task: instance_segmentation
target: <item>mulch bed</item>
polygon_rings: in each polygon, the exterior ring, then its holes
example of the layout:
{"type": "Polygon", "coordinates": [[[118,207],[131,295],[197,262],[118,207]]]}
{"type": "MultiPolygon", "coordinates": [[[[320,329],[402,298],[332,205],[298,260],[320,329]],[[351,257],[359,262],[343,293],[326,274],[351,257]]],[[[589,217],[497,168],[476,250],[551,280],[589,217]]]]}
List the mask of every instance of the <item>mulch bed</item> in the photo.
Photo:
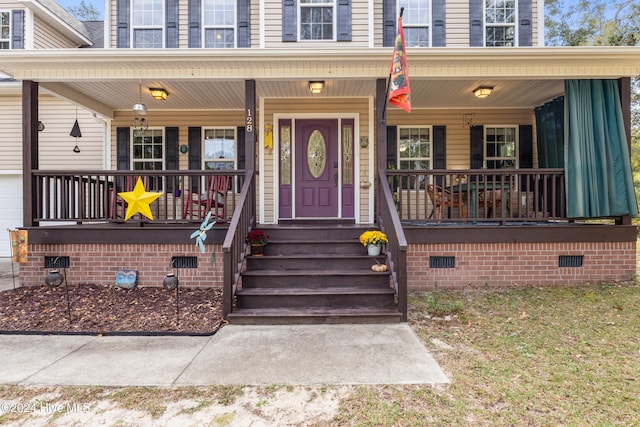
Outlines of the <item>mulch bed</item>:
{"type": "Polygon", "coordinates": [[[144,287],[128,290],[119,288],[113,285],[88,285],[69,285],[68,290],[70,310],[69,314],[65,285],[53,288],[46,286],[22,287],[12,290],[0,292],[0,331],[80,333],[106,334],[111,333],[174,333],[197,334],[215,333],[222,323],[222,290],[215,288],[202,289],[198,288],[179,288],[178,301],[178,310],[176,310],[176,290],[168,291],[160,287],[144,287]]]}

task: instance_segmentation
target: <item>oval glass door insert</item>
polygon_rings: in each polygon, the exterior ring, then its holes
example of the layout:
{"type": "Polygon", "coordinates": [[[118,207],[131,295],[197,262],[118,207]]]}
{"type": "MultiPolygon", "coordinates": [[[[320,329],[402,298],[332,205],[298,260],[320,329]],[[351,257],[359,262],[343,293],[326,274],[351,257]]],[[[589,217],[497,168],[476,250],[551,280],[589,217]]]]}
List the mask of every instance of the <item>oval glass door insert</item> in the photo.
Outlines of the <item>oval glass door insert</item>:
{"type": "Polygon", "coordinates": [[[320,131],[314,130],[310,135],[307,147],[307,159],[309,171],[314,178],[319,178],[323,173],[325,169],[327,156],[325,139],[320,131]]]}

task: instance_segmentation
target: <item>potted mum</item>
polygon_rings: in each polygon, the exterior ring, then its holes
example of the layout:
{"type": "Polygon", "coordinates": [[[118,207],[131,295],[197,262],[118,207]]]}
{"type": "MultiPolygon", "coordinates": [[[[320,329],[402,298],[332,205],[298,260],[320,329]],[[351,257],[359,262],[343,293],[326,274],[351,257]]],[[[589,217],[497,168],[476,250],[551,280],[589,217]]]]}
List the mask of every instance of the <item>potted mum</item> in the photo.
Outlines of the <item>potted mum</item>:
{"type": "Polygon", "coordinates": [[[368,255],[375,256],[380,255],[382,245],[388,243],[387,236],[383,232],[376,230],[370,230],[362,233],[359,238],[360,243],[368,249],[368,255]]]}
{"type": "Polygon", "coordinates": [[[271,237],[262,230],[251,230],[246,237],[246,242],[250,245],[251,249],[251,255],[260,256],[264,255],[264,248],[268,242],[271,237]]]}

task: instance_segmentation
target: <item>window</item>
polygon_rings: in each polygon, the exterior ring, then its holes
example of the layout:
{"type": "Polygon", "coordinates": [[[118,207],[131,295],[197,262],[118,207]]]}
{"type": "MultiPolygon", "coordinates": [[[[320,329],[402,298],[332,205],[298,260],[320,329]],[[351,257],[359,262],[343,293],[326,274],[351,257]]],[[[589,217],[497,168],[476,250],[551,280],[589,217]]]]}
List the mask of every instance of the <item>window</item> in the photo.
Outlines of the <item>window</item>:
{"type": "Polygon", "coordinates": [[[10,25],[11,19],[11,13],[7,11],[0,11],[0,49],[10,49],[11,33],[11,29],[10,25]]]}
{"type": "Polygon", "coordinates": [[[133,48],[163,48],[163,43],[164,13],[163,0],[132,0],[132,18],[133,48]]]}
{"type": "Polygon", "coordinates": [[[162,129],[148,129],[148,130],[133,133],[133,170],[162,170],[164,161],[163,145],[163,133],[162,129]]]}
{"type": "MultiPolygon", "coordinates": [[[[138,171],[151,171],[164,169],[164,138],[162,129],[150,129],[143,131],[133,132],[132,169],[138,171]]],[[[163,186],[161,177],[151,177],[152,181],[145,184],[145,189],[154,191],[161,190],[163,186]]]]}
{"type": "Polygon", "coordinates": [[[300,0],[300,40],[335,40],[334,32],[335,2],[332,0],[300,0]]]}
{"type": "Polygon", "coordinates": [[[406,47],[430,47],[429,27],[430,17],[430,0],[400,0],[398,3],[398,17],[400,12],[400,8],[405,7],[402,20],[404,30],[405,42],[406,47]]]}
{"type": "Polygon", "coordinates": [[[399,169],[404,169],[427,170],[431,169],[432,146],[431,141],[431,127],[416,128],[400,127],[398,130],[399,134],[398,141],[398,149],[399,169]]]}
{"type": "Polygon", "coordinates": [[[516,39],[515,35],[516,29],[516,5],[515,0],[485,0],[485,44],[489,47],[511,47],[515,46],[516,39]]]}
{"type": "Polygon", "coordinates": [[[485,129],[485,154],[486,168],[491,169],[513,169],[518,167],[517,162],[518,157],[517,148],[517,128],[514,126],[487,126],[485,129]]]}
{"type": "Polygon", "coordinates": [[[204,48],[231,48],[235,47],[235,21],[236,13],[234,0],[204,0],[203,6],[204,22],[204,48]]]}
{"type": "Polygon", "coordinates": [[[205,129],[204,134],[204,154],[203,158],[205,170],[232,170],[236,168],[236,153],[235,128],[221,128],[219,129],[205,129]]]}

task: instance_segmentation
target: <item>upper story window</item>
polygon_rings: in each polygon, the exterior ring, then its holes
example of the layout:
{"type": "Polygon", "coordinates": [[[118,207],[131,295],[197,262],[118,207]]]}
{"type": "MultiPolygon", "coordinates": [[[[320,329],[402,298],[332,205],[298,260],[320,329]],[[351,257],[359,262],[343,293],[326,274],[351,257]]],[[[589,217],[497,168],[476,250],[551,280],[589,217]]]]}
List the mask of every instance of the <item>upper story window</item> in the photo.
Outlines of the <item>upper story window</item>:
{"type": "Polygon", "coordinates": [[[235,47],[236,8],[236,2],[233,0],[203,0],[204,30],[204,48],[231,48],[235,47]]]}
{"type": "Polygon", "coordinates": [[[517,13],[515,0],[485,0],[485,45],[489,47],[511,47],[516,45],[516,23],[517,13]]]}
{"type": "Polygon", "coordinates": [[[0,49],[10,49],[11,33],[11,25],[10,27],[11,19],[11,13],[8,11],[0,11],[0,49]]]}
{"type": "Polygon", "coordinates": [[[518,145],[517,136],[517,126],[485,126],[485,160],[487,169],[512,169],[518,167],[517,161],[518,157],[517,149],[518,145]]]}
{"type": "Polygon", "coordinates": [[[164,1],[160,0],[132,0],[132,28],[133,40],[132,47],[137,48],[163,48],[164,13],[164,1]]]}
{"type": "Polygon", "coordinates": [[[429,22],[431,21],[430,16],[430,0],[400,0],[398,3],[398,9],[397,14],[399,15],[401,8],[404,7],[402,21],[404,30],[405,44],[406,47],[430,47],[430,27],[429,22]]]}
{"type": "Polygon", "coordinates": [[[300,40],[335,40],[335,2],[331,0],[300,0],[300,40]]]}
{"type": "Polygon", "coordinates": [[[204,154],[203,158],[205,170],[232,170],[236,168],[236,134],[234,128],[218,128],[214,129],[204,129],[204,154]]]}

